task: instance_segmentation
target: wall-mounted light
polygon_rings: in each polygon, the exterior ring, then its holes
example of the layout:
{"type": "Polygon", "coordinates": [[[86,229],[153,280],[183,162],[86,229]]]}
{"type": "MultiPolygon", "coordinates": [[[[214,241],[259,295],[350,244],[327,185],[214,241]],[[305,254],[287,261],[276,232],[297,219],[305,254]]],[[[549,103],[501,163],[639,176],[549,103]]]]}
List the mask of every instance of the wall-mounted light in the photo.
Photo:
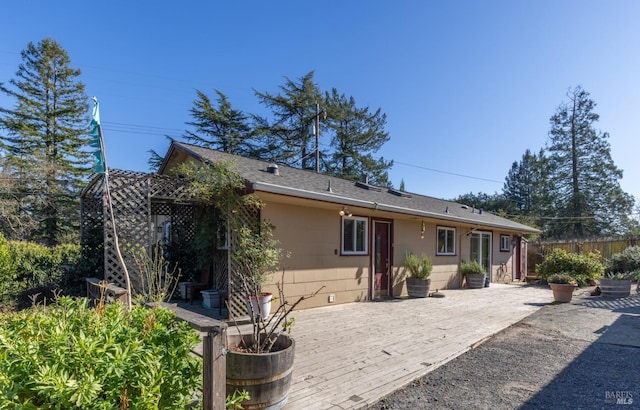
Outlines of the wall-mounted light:
{"type": "Polygon", "coordinates": [[[343,207],[339,212],[340,217],[341,216],[345,216],[351,217],[352,215],[352,214],[348,209],[347,207],[343,207]]]}

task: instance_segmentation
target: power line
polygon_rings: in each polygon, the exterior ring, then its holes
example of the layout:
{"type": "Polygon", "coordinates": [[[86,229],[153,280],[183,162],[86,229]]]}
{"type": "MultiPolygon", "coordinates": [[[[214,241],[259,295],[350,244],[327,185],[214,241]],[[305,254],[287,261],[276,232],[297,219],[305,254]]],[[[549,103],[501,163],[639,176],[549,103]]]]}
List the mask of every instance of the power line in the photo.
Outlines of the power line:
{"type": "Polygon", "coordinates": [[[495,180],[467,175],[445,171],[435,169],[421,166],[413,164],[410,164],[394,160],[394,164],[396,163],[402,165],[421,169],[444,174],[450,175],[483,181],[501,184],[505,181],[497,181],[495,180]]]}

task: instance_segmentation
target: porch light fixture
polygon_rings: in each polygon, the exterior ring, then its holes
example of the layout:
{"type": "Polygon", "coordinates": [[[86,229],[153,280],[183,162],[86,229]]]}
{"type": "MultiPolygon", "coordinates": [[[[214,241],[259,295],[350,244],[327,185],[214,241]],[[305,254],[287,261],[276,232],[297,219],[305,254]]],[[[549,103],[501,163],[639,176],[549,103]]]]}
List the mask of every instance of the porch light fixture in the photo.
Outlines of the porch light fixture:
{"type": "Polygon", "coordinates": [[[352,217],[352,213],[349,211],[347,207],[343,207],[342,210],[339,211],[339,215],[341,216],[345,216],[352,217]]]}

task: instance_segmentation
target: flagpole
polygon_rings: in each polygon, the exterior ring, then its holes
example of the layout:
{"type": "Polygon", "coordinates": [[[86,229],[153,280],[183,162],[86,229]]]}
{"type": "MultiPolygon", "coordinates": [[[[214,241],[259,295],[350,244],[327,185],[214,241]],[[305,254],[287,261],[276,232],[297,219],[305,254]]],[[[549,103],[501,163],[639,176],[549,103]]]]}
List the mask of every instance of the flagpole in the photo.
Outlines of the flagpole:
{"type": "Polygon", "coordinates": [[[97,98],[93,96],[94,108],[92,118],[92,124],[95,128],[97,124],[97,135],[99,140],[100,156],[101,158],[96,157],[99,162],[101,159],[101,164],[96,163],[96,171],[99,171],[99,166],[101,165],[103,169],[103,181],[112,227],[115,247],[117,258],[123,269],[125,277],[127,293],[128,294],[127,301],[129,310],[132,310],[132,296],[130,278],[128,270],[123,258],[120,248],[118,236],[116,227],[110,190],[109,185],[109,169],[108,169],[103,136],[99,116],[99,107],[97,98]]]}

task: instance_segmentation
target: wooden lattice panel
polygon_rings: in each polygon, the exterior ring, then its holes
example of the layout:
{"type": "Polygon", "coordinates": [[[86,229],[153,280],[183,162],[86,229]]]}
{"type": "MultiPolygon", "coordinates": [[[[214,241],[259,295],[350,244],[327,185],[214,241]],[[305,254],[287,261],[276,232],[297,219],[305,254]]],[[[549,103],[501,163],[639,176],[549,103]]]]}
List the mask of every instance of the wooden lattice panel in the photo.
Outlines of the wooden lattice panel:
{"type": "MultiPolygon", "coordinates": [[[[116,229],[121,252],[130,277],[132,289],[135,293],[141,291],[140,273],[131,255],[132,247],[142,246],[147,250],[150,244],[150,213],[149,182],[148,176],[126,173],[110,179],[110,191],[116,229]]],[[[105,279],[111,283],[126,288],[126,282],[125,275],[116,251],[116,240],[109,207],[105,201],[104,205],[105,223],[105,279]]]]}
{"type": "MultiPolygon", "coordinates": [[[[183,180],[162,175],[116,170],[110,170],[110,190],[116,229],[122,254],[129,273],[134,294],[142,289],[138,271],[130,252],[131,247],[142,247],[151,255],[157,240],[163,234],[156,231],[157,216],[164,216],[159,220],[171,222],[171,244],[179,243],[185,249],[193,241],[197,228],[197,220],[207,213],[214,211],[209,207],[196,206],[186,193],[186,188],[183,180]]],[[[98,277],[120,287],[126,287],[125,276],[116,251],[116,240],[103,182],[103,175],[97,175],[82,193],[82,241],[83,257],[95,265],[85,273],[89,277],[98,277]]],[[[231,292],[235,315],[246,315],[242,291],[238,292],[238,286],[233,290],[229,277],[229,251],[212,244],[213,281],[212,286],[216,289],[232,289],[231,292]]],[[[258,211],[242,212],[245,221],[257,221],[258,211]]],[[[84,266],[93,266],[88,262],[84,266]]]]}
{"type": "MultiPolygon", "coordinates": [[[[245,292],[242,285],[240,276],[238,273],[240,270],[240,264],[234,259],[232,250],[238,246],[238,238],[235,232],[230,232],[229,246],[231,251],[230,256],[229,283],[229,309],[230,315],[236,317],[247,316],[245,296],[245,292]]],[[[258,207],[242,207],[234,216],[241,225],[250,226],[255,226],[259,220],[260,216],[258,207]]]]}
{"type": "MultiPolygon", "coordinates": [[[[121,252],[128,270],[134,292],[141,290],[140,275],[131,255],[130,248],[142,246],[150,255],[155,243],[156,234],[152,230],[152,215],[169,215],[174,229],[182,241],[190,242],[194,239],[195,227],[193,205],[185,201],[187,197],[183,181],[166,176],[129,171],[110,170],[109,186],[116,229],[121,252]]],[[[90,272],[86,272],[87,276],[98,276],[118,286],[126,287],[126,279],[116,251],[116,239],[106,196],[103,175],[97,175],[82,193],[82,228],[81,239],[83,255],[89,267],[92,263],[97,266],[90,272]],[[104,272],[97,272],[98,266],[103,268],[104,272]],[[96,252],[100,252],[103,258],[96,257],[96,252]]]]}

